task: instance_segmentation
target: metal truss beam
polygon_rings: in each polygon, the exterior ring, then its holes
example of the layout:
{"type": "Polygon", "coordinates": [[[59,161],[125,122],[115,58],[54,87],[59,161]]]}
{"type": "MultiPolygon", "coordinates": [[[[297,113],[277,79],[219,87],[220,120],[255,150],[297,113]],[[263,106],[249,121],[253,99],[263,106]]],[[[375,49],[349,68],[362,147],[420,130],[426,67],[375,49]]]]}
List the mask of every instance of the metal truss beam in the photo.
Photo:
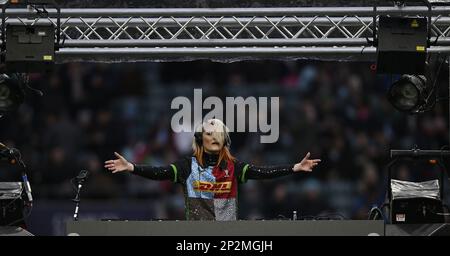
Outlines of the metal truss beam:
{"type": "MultiPolygon", "coordinates": [[[[236,60],[250,58],[304,58],[350,60],[372,60],[377,49],[372,46],[374,22],[380,15],[431,16],[431,46],[428,52],[446,54],[450,53],[450,6],[434,6],[430,13],[426,7],[413,6],[408,7],[333,7],[281,8],[229,8],[207,9],[198,8],[154,9],[61,9],[61,38],[60,47],[56,54],[58,62],[79,61],[136,61],[200,59],[236,60]]],[[[51,9],[36,18],[35,10],[23,9],[8,9],[6,23],[11,24],[38,24],[49,23],[56,24],[56,11],[51,9]]]]}

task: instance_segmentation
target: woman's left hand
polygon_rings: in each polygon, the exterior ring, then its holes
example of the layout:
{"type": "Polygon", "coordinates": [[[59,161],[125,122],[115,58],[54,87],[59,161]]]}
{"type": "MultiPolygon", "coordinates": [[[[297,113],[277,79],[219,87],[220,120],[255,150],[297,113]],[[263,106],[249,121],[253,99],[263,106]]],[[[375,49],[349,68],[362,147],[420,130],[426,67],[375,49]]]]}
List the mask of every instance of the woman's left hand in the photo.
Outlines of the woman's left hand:
{"type": "Polygon", "coordinates": [[[307,172],[311,172],[314,167],[322,160],[318,159],[309,159],[310,155],[310,152],[308,152],[301,162],[294,165],[293,170],[295,172],[303,171],[307,172]]]}

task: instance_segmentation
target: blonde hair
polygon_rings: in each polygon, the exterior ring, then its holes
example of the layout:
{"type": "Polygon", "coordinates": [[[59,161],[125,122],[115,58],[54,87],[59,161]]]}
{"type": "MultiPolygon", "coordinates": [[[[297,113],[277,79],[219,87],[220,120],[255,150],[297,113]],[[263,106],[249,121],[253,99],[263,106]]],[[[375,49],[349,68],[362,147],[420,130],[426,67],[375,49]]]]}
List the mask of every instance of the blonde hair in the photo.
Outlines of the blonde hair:
{"type": "Polygon", "coordinates": [[[204,131],[211,131],[214,138],[222,143],[223,146],[219,153],[218,161],[216,167],[223,161],[235,161],[235,157],[231,153],[229,149],[230,143],[229,130],[226,126],[221,120],[217,119],[210,119],[197,126],[195,130],[196,135],[194,135],[192,144],[193,152],[193,156],[195,156],[199,164],[202,166],[204,165],[203,159],[204,149],[203,143],[198,143],[199,135],[201,140],[204,131]]]}

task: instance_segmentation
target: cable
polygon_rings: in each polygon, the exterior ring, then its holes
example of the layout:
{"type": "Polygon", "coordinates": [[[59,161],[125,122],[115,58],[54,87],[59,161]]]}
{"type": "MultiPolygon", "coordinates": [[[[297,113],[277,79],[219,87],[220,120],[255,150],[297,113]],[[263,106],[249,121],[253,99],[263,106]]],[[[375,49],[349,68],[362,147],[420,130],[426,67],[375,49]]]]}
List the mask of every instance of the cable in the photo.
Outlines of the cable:
{"type": "Polygon", "coordinates": [[[445,145],[440,148],[441,154],[440,156],[441,160],[442,164],[443,163],[442,167],[443,166],[445,172],[448,173],[448,170],[445,164],[444,156],[443,156],[442,152],[445,148],[449,148],[449,145],[445,145]]]}
{"type": "Polygon", "coordinates": [[[442,228],[446,226],[446,224],[443,224],[439,226],[439,227],[429,234],[427,235],[430,236],[431,236],[442,228]]]}
{"type": "MultiPolygon", "coordinates": [[[[439,38],[442,34],[438,34],[436,38],[433,43],[430,43],[430,47],[431,45],[436,46],[439,38]]],[[[436,20],[440,19],[442,16],[443,15],[438,15],[436,18],[436,20]]],[[[431,24],[428,25],[431,26],[431,24]]]]}
{"type": "Polygon", "coordinates": [[[29,209],[27,214],[21,218],[6,225],[6,226],[10,226],[20,221],[25,220],[30,216],[33,208],[33,201],[31,193],[31,188],[30,188],[28,180],[26,176],[26,169],[27,169],[26,165],[22,159],[22,156],[20,151],[15,148],[9,148],[2,144],[5,147],[9,150],[11,155],[15,160],[21,166],[22,170],[23,185],[21,190],[20,192],[20,196],[16,198],[9,203],[4,207],[3,208],[5,209],[11,205],[15,202],[20,198],[23,202],[24,190],[28,198],[28,203],[24,204],[29,207],[27,208],[29,209]]]}
{"type": "Polygon", "coordinates": [[[15,75],[21,84],[23,88],[30,90],[35,93],[42,97],[44,94],[42,91],[34,88],[29,85],[29,77],[27,74],[21,73],[16,73],[15,75]]]}
{"type": "Polygon", "coordinates": [[[360,53],[362,55],[364,50],[367,46],[363,46],[360,53]]]}
{"type": "Polygon", "coordinates": [[[432,210],[434,209],[427,209],[433,214],[443,216],[450,216],[450,213],[440,212],[436,212],[432,210]]]}
{"type": "Polygon", "coordinates": [[[374,206],[369,212],[368,220],[375,220],[384,219],[383,213],[382,213],[381,209],[376,206],[374,206]]]}
{"type": "Polygon", "coordinates": [[[444,216],[450,216],[450,213],[441,213],[437,212],[433,214],[444,216]]]}
{"type": "Polygon", "coordinates": [[[5,226],[11,226],[21,221],[24,221],[28,219],[31,214],[33,206],[34,205],[30,205],[29,209],[26,215],[23,217],[8,224],[5,226]]]}
{"type": "Polygon", "coordinates": [[[77,191],[77,187],[74,181],[75,179],[76,178],[72,178],[71,177],[70,182],[75,193],[77,191]]]}
{"type": "MultiPolygon", "coordinates": [[[[33,206],[33,204],[30,204],[30,207],[28,207],[29,210],[27,212],[24,216],[12,222],[5,225],[6,226],[11,226],[23,220],[24,221],[29,218],[29,217],[31,214],[33,206]]],[[[18,200],[20,200],[18,199],[24,200],[19,197],[18,197],[14,199],[5,206],[1,208],[7,209],[5,208],[7,208],[18,200]]],[[[21,192],[22,195],[23,193],[25,188],[23,185],[21,192]]]]}
{"type": "MultiPolygon", "coordinates": [[[[443,64],[445,61],[445,59],[443,58],[439,65],[439,66],[435,75],[432,83],[432,87],[430,92],[425,102],[427,102],[428,103],[434,92],[436,88],[436,83],[443,64]]],[[[433,109],[435,106],[437,102],[438,97],[438,93],[437,91],[435,95],[435,99],[430,106],[426,106],[427,104],[421,109],[418,110],[417,113],[422,113],[427,112],[433,109]]],[[[439,55],[438,58],[439,60],[439,55]]]]}
{"type": "Polygon", "coordinates": [[[298,220],[334,220],[338,219],[340,220],[344,220],[346,219],[342,214],[338,213],[331,213],[333,214],[319,215],[315,215],[317,216],[312,215],[308,215],[300,216],[299,215],[298,220]],[[336,216],[338,217],[340,218],[336,218],[336,216]],[[334,215],[334,219],[333,217],[334,215]]]}
{"type": "MultiPolygon", "coordinates": [[[[21,197],[19,196],[20,197],[15,198],[5,206],[1,208],[7,208],[21,197]]],[[[24,190],[24,186],[23,185],[20,193],[22,195],[24,190]]]]}
{"type": "Polygon", "coordinates": [[[44,14],[48,16],[48,11],[46,10],[44,4],[42,7],[42,11],[37,7],[35,6],[37,5],[31,4],[29,6],[36,11],[37,15],[42,16],[44,16],[41,14],[44,14]]]}
{"type": "Polygon", "coordinates": [[[276,218],[279,219],[285,220],[289,220],[291,219],[281,214],[279,214],[279,216],[278,214],[276,218]]]}

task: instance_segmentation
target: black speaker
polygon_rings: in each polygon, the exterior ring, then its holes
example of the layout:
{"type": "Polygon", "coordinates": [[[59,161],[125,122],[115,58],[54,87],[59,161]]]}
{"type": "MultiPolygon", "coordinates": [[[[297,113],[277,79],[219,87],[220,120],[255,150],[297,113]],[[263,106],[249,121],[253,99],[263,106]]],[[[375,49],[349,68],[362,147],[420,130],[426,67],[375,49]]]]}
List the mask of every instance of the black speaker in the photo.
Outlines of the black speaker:
{"type": "Polygon", "coordinates": [[[54,63],[55,51],[55,30],[54,26],[38,25],[33,26],[17,25],[12,25],[8,24],[6,30],[6,58],[5,56],[6,67],[9,72],[35,72],[48,71],[52,69],[54,63]]]}
{"type": "Polygon", "coordinates": [[[434,199],[428,198],[416,197],[418,198],[399,199],[391,200],[391,220],[392,224],[409,224],[432,223],[445,223],[444,212],[444,208],[441,200],[434,199]]]}
{"type": "Polygon", "coordinates": [[[425,65],[427,50],[427,18],[421,18],[395,17],[382,16],[379,18],[378,35],[377,58],[377,72],[391,74],[425,74],[425,65]]]}

